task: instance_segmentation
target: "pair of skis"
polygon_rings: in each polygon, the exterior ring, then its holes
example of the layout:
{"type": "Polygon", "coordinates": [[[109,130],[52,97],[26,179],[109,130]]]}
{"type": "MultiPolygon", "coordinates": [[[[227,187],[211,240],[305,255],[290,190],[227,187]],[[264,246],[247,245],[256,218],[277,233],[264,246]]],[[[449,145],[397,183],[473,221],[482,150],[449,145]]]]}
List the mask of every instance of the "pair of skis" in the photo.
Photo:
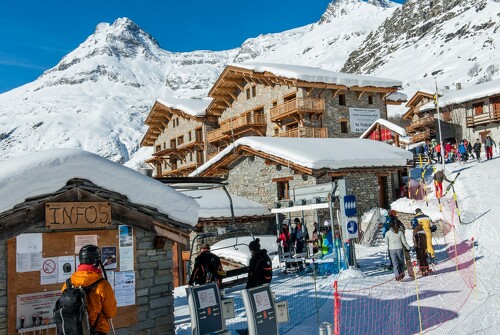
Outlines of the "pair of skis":
{"type": "Polygon", "coordinates": [[[457,209],[457,216],[458,214],[459,223],[462,224],[460,210],[458,206],[457,196],[454,188],[454,184],[460,174],[460,172],[458,172],[453,181],[448,185],[444,194],[442,195],[444,196],[448,193],[450,189],[451,189],[453,193],[453,197],[456,209],[457,209]]]}

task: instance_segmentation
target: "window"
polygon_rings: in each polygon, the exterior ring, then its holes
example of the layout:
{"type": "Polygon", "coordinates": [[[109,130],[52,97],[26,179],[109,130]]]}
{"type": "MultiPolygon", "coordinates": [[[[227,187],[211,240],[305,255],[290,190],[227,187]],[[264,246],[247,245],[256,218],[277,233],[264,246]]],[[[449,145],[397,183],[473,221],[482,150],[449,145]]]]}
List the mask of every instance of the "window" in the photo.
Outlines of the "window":
{"type": "Polygon", "coordinates": [[[339,105],[346,105],[346,98],[345,94],[340,94],[338,95],[339,99],[339,105]]]}
{"type": "Polygon", "coordinates": [[[287,181],[278,181],[277,184],[277,196],[278,200],[290,199],[289,198],[289,182],[287,181]]]}
{"type": "Polygon", "coordinates": [[[289,180],[293,180],[293,177],[287,177],[283,178],[276,178],[271,181],[276,182],[277,188],[277,200],[282,200],[289,199],[289,189],[290,191],[289,184],[289,180]]]}
{"type": "Polygon", "coordinates": [[[182,145],[184,141],[184,137],[183,136],[179,136],[177,139],[177,145],[182,145]]]}
{"type": "Polygon", "coordinates": [[[368,95],[368,104],[372,105],[374,103],[373,100],[373,96],[372,95],[368,95]]]}
{"type": "Polygon", "coordinates": [[[479,104],[474,104],[473,107],[474,111],[474,115],[478,115],[483,113],[483,104],[481,103],[477,103],[479,104]]]}
{"type": "Polygon", "coordinates": [[[252,97],[256,97],[256,86],[252,86],[251,91],[252,89],[252,97]]]}
{"type": "Polygon", "coordinates": [[[348,122],[344,120],[345,121],[340,121],[341,134],[342,133],[348,133],[348,122]]]}
{"type": "Polygon", "coordinates": [[[157,145],[156,147],[155,145],[155,152],[157,152],[161,150],[161,145],[157,145]]]}
{"type": "Polygon", "coordinates": [[[276,101],[272,101],[272,107],[276,107],[277,105],[277,101],[275,100],[276,101]]]}
{"type": "Polygon", "coordinates": [[[191,163],[193,160],[193,155],[191,151],[189,154],[189,159],[191,163]]]}
{"type": "Polygon", "coordinates": [[[175,149],[176,147],[176,141],[175,139],[171,139],[170,142],[170,147],[171,149],[175,149]]]}
{"type": "Polygon", "coordinates": [[[249,99],[250,99],[251,95],[250,94],[250,88],[247,88],[246,91],[246,98],[249,99]]]}
{"type": "Polygon", "coordinates": [[[176,118],[172,119],[172,127],[175,128],[176,126],[176,119],[174,119],[176,118]]]}

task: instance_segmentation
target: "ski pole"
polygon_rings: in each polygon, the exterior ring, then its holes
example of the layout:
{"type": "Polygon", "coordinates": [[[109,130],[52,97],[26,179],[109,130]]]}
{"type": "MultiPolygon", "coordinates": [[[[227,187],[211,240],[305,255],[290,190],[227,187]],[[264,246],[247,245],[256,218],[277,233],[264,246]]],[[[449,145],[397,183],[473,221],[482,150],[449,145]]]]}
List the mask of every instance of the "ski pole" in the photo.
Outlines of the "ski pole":
{"type": "Polygon", "coordinates": [[[116,334],[112,320],[113,319],[108,319],[111,326],[112,331],[114,335],[116,335],[116,334]]]}
{"type": "Polygon", "coordinates": [[[458,206],[457,197],[453,184],[452,183],[453,196],[455,204],[457,210],[458,220],[459,218],[459,223],[462,224],[460,210],[458,206]]]}

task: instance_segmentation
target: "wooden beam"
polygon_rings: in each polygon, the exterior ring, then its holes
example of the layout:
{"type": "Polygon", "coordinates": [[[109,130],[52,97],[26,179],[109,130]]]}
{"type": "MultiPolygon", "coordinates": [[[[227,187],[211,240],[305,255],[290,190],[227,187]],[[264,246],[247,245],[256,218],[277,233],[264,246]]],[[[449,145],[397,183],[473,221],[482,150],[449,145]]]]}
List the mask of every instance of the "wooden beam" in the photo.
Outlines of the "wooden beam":
{"type": "Polygon", "coordinates": [[[161,236],[165,237],[170,240],[185,245],[189,245],[189,236],[184,236],[176,232],[171,231],[165,228],[164,224],[160,226],[157,222],[154,222],[155,225],[154,228],[157,234],[161,236]]]}
{"type": "Polygon", "coordinates": [[[356,91],[357,97],[357,99],[360,100],[360,99],[365,93],[365,91],[358,91],[357,93],[356,91]]]}

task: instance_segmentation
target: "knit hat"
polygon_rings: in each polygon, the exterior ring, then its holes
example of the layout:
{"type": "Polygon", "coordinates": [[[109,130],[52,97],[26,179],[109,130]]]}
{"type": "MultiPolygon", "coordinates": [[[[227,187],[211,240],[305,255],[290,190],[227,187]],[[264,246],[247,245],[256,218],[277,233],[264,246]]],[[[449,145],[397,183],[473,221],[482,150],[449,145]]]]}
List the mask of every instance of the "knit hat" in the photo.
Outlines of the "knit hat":
{"type": "Polygon", "coordinates": [[[210,250],[210,245],[207,243],[203,244],[201,246],[202,251],[203,250],[210,250]]]}
{"type": "Polygon", "coordinates": [[[259,242],[261,241],[259,240],[261,239],[257,238],[256,239],[250,242],[249,245],[249,250],[254,251],[256,252],[260,250],[261,247],[259,242]]]}
{"type": "Polygon", "coordinates": [[[422,213],[422,210],[420,208],[416,208],[415,211],[416,215],[418,213],[422,213]]]}

